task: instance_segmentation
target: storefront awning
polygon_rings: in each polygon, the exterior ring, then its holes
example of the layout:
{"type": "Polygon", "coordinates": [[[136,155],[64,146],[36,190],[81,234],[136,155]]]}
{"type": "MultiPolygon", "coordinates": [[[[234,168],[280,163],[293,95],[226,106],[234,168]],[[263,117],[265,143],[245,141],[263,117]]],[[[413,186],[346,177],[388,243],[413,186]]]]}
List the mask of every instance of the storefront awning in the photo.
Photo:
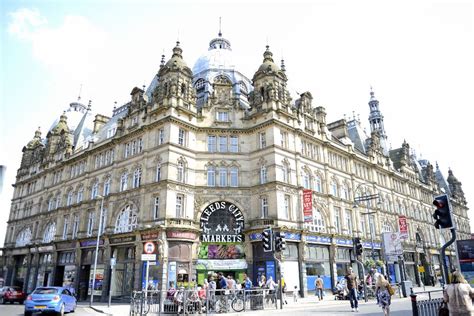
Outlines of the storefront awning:
{"type": "Polygon", "coordinates": [[[224,271],[233,270],[240,270],[247,269],[247,262],[243,259],[239,259],[217,260],[209,260],[201,259],[197,261],[196,269],[199,270],[220,270],[224,271]]]}

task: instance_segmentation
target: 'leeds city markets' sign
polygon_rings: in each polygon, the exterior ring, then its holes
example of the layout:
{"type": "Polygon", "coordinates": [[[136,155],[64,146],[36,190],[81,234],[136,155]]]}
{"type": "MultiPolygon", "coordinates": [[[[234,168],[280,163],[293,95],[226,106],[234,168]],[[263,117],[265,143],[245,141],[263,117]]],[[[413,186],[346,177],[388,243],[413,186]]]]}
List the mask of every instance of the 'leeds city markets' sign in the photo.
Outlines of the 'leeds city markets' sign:
{"type": "Polygon", "coordinates": [[[202,231],[201,238],[201,242],[214,243],[235,243],[244,241],[243,229],[244,227],[244,217],[242,211],[235,205],[226,201],[217,201],[210,204],[205,208],[201,215],[200,222],[200,226],[202,231]]]}

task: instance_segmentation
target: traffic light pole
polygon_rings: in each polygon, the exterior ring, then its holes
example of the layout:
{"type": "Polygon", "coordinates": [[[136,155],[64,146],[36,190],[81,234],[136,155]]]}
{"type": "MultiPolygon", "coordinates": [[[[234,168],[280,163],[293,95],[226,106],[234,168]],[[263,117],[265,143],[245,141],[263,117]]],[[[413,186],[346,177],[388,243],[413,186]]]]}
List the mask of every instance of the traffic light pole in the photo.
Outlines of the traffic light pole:
{"type": "Polygon", "coordinates": [[[359,267],[361,267],[363,276],[362,280],[364,292],[364,298],[365,302],[368,302],[367,289],[367,285],[364,279],[365,275],[365,269],[363,263],[357,259],[357,255],[354,257],[356,257],[355,261],[359,264],[359,267]]]}
{"type": "Polygon", "coordinates": [[[443,287],[443,289],[445,285],[449,283],[449,279],[448,268],[446,262],[446,253],[445,255],[446,248],[453,244],[456,239],[456,232],[455,228],[452,228],[450,229],[452,237],[450,241],[443,245],[440,252],[441,252],[442,264],[443,270],[442,268],[443,274],[443,280],[444,284],[443,287]]]}

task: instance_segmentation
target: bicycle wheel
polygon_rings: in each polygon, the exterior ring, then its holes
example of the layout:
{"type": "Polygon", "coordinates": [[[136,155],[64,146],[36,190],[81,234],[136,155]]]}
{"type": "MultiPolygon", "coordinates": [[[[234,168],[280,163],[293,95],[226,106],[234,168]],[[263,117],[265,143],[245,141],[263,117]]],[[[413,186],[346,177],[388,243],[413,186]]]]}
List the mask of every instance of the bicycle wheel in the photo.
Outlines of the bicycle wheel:
{"type": "Polygon", "coordinates": [[[231,305],[232,309],[236,312],[240,312],[244,310],[244,305],[245,303],[242,297],[238,296],[236,296],[232,301],[231,305]]]}

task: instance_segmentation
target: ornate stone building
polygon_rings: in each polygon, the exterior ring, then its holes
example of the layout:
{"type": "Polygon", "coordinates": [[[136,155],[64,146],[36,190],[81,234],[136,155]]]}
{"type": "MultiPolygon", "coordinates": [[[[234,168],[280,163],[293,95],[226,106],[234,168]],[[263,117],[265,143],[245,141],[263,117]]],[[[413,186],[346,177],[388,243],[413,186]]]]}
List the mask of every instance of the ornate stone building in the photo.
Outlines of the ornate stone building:
{"type": "MultiPolygon", "coordinates": [[[[365,135],[358,119],[342,119],[328,124],[325,108],[315,105],[310,91],[303,93],[294,101],[289,95],[284,63],[277,65],[268,46],[263,55],[264,59],[251,80],[237,70],[232,62],[231,43],[220,34],[210,42],[208,52],[200,57],[192,70],[187,66],[178,42],[168,62],[163,56],[158,72],[147,89],[133,88],[130,102],[113,110],[112,117],[93,113],[91,105],[72,102],[43,137],[39,129],[23,150],[23,157],[17,175],[4,248],[4,267],[7,283],[22,285],[27,292],[40,285],[68,285],[74,287],[82,299],[87,297],[98,231],[100,235],[95,292],[105,300],[112,285],[112,297],[128,296],[131,290],[142,288],[145,266],[141,260],[144,242],[150,241],[156,246],[157,264],[150,267],[150,278],[154,286],[165,287],[172,281],[185,284],[194,280],[200,284],[210,271],[224,271],[240,279],[244,271],[256,281],[260,274],[276,275],[275,259],[261,249],[261,230],[270,226],[285,233],[287,242],[282,269],[290,289],[296,286],[304,292],[313,288],[316,274],[323,275],[326,288],[331,288],[352,260],[352,236],[362,237],[367,259],[384,260],[381,232],[397,232],[400,215],[406,217],[408,235],[403,244],[405,270],[411,281],[429,283],[440,263],[439,250],[444,236],[432,226],[433,198],[443,190],[449,194],[454,209],[459,239],[469,238],[468,208],[460,183],[450,170],[447,180],[428,160],[416,160],[406,141],[399,149],[389,150],[382,114],[374,94],[370,93],[370,136],[365,135]],[[303,213],[303,190],[310,190],[310,209],[303,213]],[[355,203],[356,198],[375,194],[377,199],[355,203]],[[111,257],[115,260],[113,279],[110,265],[111,257]],[[425,267],[425,272],[419,272],[416,265],[425,267]]],[[[394,278],[399,278],[396,262],[388,260],[383,268],[394,278]]],[[[447,251],[452,259],[455,251],[447,251]]]]}

